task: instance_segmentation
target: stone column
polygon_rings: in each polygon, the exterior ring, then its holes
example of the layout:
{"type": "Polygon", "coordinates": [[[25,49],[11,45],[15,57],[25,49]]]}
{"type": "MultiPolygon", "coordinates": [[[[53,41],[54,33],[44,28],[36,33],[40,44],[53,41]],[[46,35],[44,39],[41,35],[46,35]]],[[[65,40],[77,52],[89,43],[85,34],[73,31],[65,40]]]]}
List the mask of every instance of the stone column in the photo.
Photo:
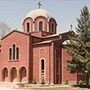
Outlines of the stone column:
{"type": "Polygon", "coordinates": [[[18,69],[17,72],[17,82],[20,82],[20,74],[18,69]]]}
{"type": "Polygon", "coordinates": [[[11,73],[9,69],[8,72],[8,82],[11,82],[11,73]]]}
{"type": "Polygon", "coordinates": [[[0,82],[4,81],[3,80],[2,70],[0,70],[0,82]]]}

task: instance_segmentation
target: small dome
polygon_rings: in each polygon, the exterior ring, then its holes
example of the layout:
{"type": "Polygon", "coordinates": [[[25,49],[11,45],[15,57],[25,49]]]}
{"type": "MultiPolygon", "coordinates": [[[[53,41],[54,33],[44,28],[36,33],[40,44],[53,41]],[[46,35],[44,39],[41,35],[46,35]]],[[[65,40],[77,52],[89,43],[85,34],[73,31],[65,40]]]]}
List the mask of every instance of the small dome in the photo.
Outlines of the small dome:
{"type": "Polygon", "coordinates": [[[47,19],[51,18],[47,11],[43,9],[36,9],[31,11],[25,16],[27,17],[25,18],[30,17],[34,20],[36,17],[41,16],[45,17],[47,19]]]}

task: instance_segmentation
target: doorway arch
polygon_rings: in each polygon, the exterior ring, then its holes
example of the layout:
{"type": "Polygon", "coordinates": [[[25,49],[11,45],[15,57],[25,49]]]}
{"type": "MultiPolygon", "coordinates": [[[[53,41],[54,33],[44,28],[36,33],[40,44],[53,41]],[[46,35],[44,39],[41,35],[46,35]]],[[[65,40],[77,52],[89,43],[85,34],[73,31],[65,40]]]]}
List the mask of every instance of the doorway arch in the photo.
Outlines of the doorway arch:
{"type": "Polygon", "coordinates": [[[11,70],[11,82],[16,82],[17,80],[17,70],[14,66],[11,70]]]}
{"type": "Polygon", "coordinates": [[[2,71],[2,81],[5,81],[3,82],[7,81],[8,75],[8,69],[5,67],[2,71]]]}
{"type": "Polygon", "coordinates": [[[41,84],[45,84],[46,80],[46,63],[45,59],[42,58],[40,61],[40,80],[41,84]]]}
{"type": "Polygon", "coordinates": [[[27,72],[25,67],[21,67],[19,72],[20,76],[20,82],[25,82],[25,79],[27,75],[26,74],[27,72]]]}

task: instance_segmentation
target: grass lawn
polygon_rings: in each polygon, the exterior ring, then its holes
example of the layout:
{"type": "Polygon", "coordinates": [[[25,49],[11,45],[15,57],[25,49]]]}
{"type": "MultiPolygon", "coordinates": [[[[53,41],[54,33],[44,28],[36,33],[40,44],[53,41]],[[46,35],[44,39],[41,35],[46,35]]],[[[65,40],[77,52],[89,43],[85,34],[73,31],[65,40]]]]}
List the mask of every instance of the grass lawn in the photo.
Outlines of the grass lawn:
{"type": "Polygon", "coordinates": [[[90,87],[89,89],[87,88],[81,88],[69,87],[46,87],[34,88],[30,87],[26,88],[25,87],[17,88],[9,88],[5,87],[7,88],[0,88],[0,90],[90,90],[90,87]]]}
{"type": "MultiPolygon", "coordinates": [[[[65,87],[63,88],[63,87],[55,87],[55,88],[28,88],[28,89],[20,89],[20,90],[73,90],[74,89],[66,88],[65,87]]],[[[19,89],[18,89],[19,90],[19,89]]],[[[74,90],[75,90],[75,89],[74,90]]]]}
{"type": "Polygon", "coordinates": [[[57,87],[55,88],[46,88],[34,89],[32,90],[73,90],[73,89],[62,87],[57,87]]]}
{"type": "MultiPolygon", "coordinates": [[[[22,90],[90,90],[90,89],[86,88],[77,88],[73,87],[75,88],[71,87],[55,87],[45,88],[41,87],[43,88],[30,88],[24,89],[26,88],[19,89],[22,90]]],[[[18,88],[17,90],[19,90],[18,88]]]]}

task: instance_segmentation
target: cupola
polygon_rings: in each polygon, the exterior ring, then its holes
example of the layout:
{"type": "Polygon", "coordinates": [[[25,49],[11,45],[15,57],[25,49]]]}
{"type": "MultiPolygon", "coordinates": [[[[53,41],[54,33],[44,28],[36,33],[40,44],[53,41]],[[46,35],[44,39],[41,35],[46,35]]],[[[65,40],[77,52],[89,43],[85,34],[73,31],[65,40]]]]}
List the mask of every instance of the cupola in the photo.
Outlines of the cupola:
{"type": "Polygon", "coordinates": [[[37,9],[36,9],[29,12],[26,16],[23,22],[23,26],[24,30],[25,33],[38,32],[40,31],[49,32],[53,34],[57,33],[56,32],[56,29],[57,25],[56,21],[49,13],[49,12],[43,9],[39,9],[41,8],[37,9]]]}

